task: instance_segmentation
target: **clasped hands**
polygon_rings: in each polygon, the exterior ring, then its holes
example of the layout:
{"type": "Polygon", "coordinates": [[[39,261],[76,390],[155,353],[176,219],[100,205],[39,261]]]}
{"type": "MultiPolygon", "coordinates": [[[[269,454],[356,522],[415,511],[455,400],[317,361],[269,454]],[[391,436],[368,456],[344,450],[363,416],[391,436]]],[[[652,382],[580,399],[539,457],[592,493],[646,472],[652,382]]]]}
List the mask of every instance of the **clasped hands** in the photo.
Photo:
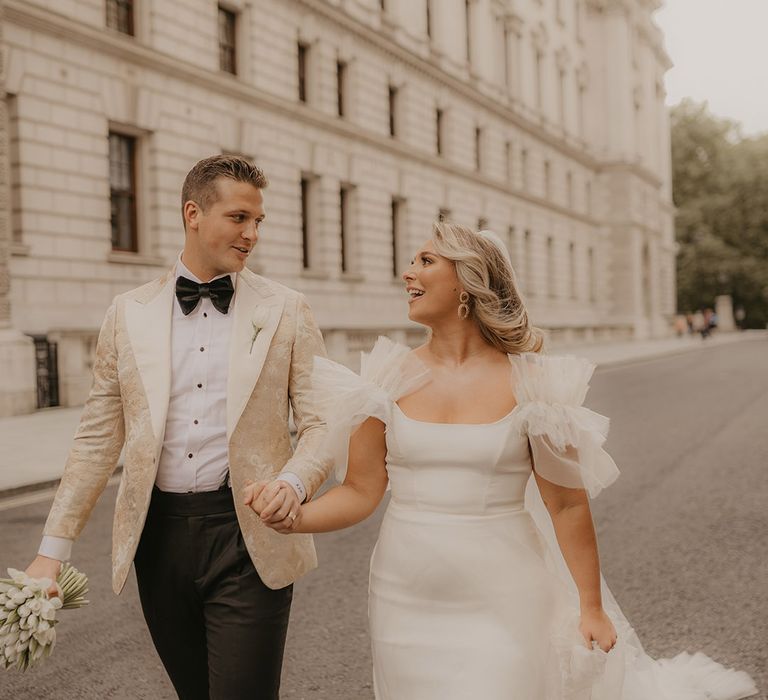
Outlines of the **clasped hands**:
{"type": "Polygon", "coordinates": [[[278,479],[270,482],[262,481],[258,483],[247,479],[243,497],[243,503],[249,506],[260,518],[263,523],[277,532],[283,534],[292,534],[301,518],[301,506],[296,493],[292,486],[286,482],[278,479]]]}

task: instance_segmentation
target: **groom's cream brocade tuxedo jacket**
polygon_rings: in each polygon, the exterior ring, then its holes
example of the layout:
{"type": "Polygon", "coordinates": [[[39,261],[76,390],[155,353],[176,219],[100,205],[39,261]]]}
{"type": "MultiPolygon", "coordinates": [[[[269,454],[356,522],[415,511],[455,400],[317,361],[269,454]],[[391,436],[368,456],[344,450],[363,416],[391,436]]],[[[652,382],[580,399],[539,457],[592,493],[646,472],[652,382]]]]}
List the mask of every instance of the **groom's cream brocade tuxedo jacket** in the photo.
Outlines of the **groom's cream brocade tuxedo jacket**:
{"type": "MultiPolygon", "coordinates": [[[[237,515],[247,549],[262,580],[271,588],[282,588],[318,565],[311,535],[285,537],[264,526],[240,497],[246,479],[272,480],[284,469],[300,477],[310,498],[329,475],[331,460],[321,457],[319,448],[326,428],[308,397],[314,355],[326,355],[322,339],[302,294],[259,276],[247,269],[238,274],[230,313],[234,314],[230,339],[226,405],[229,469],[237,515]],[[289,433],[289,400],[298,432],[298,445],[293,453],[289,433]]],[[[116,297],[106,314],[97,345],[93,385],[43,534],[74,540],[79,535],[115,467],[125,443],[123,470],[115,507],[112,556],[114,591],[121,593],[142,534],[162,449],[171,385],[171,323],[175,294],[173,269],[161,278],[116,297]]]]}

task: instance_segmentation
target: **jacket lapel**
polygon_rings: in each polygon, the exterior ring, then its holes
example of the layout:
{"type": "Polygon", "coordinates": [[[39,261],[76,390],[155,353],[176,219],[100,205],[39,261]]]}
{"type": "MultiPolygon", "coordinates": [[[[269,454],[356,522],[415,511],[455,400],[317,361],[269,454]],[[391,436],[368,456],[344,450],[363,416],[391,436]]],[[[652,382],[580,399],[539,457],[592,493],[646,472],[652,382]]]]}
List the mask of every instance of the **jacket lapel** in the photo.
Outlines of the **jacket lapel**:
{"type": "Polygon", "coordinates": [[[229,358],[229,366],[227,390],[227,438],[230,438],[252,394],[261,372],[272,340],[280,321],[285,301],[283,296],[275,293],[252,272],[246,269],[238,275],[234,304],[234,312],[229,358]]]}
{"type": "Polygon", "coordinates": [[[162,278],[157,281],[157,286],[148,288],[147,292],[125,302],[125,314],[127,331],[149,408],[152,428],[156,442],[160,443],[163,439],[170,395],[171,375],[171,325],[174,295],[174,275],[172,269],[162,278]]]}

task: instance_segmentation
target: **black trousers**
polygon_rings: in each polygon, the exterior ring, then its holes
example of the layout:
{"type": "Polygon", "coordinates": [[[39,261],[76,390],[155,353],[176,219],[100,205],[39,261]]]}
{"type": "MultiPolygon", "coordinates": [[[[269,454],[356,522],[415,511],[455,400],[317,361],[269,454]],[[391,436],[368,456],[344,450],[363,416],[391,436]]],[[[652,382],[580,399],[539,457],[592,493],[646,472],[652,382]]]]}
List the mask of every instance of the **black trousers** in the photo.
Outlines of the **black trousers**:
{"type": "Polygon", "coordinates": [[[231,489],[224,487],[215,492],[174,494],[155,489],[135,560],[139,593],[144,615],[156,649],[181,700],[278,700],[280,675],[292,597],[292,586],[277,590],[268,588],[258,575],[246,550],[235,513],[231,489]]]}

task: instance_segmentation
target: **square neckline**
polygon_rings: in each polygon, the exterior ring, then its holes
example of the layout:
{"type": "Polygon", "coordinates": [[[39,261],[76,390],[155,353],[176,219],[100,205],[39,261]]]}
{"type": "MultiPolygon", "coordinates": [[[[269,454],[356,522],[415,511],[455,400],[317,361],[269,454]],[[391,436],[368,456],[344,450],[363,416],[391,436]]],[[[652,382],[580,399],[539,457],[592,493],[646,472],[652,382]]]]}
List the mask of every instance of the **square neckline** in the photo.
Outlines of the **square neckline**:
{"type": "MultiPolygon", "coordinates": [[[[492,426],[499,424],[512,417],[520,407],[519,401],[506,415],[493,422],[475,423],[445,422],[424,421],[412,418],[406,414],[400,407],[396,400],[391,401],[402,417],[411,422],[419,424],[429,425],[461,427],[492,426]]],[[[513,353],[507,353],[507,357],[512,369],[513,365],[513,353]]],[[[521,354],[517,353],[514,356],[518,356],[521,354]]]]}
{"type": "Polygon", "coordinates": [[[493,426],[502,423],[514,416],[521,404],[516,404],[511,411],[504,416],[495,421],[490,422],[476,423],[448,422],[442,422],[426,421],[412,418],[404,413],[396,401],[392,402],[402,417],[409,421],[417,424],[443,426],[460,427],[472,427],[493,426]]]}

